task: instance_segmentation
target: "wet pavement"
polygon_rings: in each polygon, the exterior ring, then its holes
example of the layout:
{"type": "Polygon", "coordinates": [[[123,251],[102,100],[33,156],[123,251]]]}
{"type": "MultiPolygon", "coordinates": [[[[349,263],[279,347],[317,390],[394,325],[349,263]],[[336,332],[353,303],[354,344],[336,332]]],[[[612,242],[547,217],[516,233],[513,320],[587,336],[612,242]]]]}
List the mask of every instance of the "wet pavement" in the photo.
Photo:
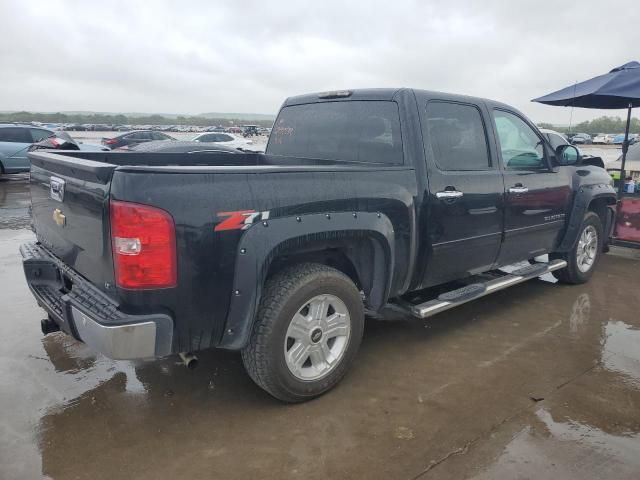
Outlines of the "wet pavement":
{"type": "Polygon", "coordinates": [[[336,389],[313,402],[290,406],[277,402],[253,384],[243,370],[238,353],[219,351],[201,353],[199,367],[191,372],[171,358],[146,362],[111,361],[60,333],[42,337],[38,324],[44,313],[36,305],[23,279],[17,246],[33,237],[29,229],[26,176],[0,179],[0,280],[2,305],[0,351],[0,479],[84,479],[245,478],[492,479],[640,479],[640,261],[608,254],[589,285],[567,286],[536,280],[508,289],[424,321],[410,320],[395,322],[367,321],[364,341],[352,371],[336,389]]]}

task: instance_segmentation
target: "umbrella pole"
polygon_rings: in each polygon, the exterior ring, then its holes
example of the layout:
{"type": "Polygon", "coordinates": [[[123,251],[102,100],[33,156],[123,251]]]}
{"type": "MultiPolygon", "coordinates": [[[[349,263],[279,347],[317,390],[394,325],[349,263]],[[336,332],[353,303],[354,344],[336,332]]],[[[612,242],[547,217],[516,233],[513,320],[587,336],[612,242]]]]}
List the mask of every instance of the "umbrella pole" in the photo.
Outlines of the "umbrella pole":
{"type": "Polygon", "coordinates": [[[622,153],[621,168],[619,185],[618,196],[620,198],[622,198],[624,192],[626,175],[625,170],[626,157],[629,145],[628,141],[629,133],[631,118],[632,107],[632,103],[629,103],[628,110],[627,120],[626,124],[624,141],[622,147],[622,153]]]}

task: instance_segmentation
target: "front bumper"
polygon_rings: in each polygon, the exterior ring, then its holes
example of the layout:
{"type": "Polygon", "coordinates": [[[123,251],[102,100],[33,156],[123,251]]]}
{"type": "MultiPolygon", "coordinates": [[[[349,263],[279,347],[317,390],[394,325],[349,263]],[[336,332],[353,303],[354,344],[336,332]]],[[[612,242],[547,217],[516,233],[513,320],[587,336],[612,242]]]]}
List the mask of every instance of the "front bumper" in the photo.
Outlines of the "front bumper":
{"type": "Polygon", "coordinates": [[[122,312],[118,304],[79,274],[70,268],[41,245],[36,243],[26,243],[20,247],[26,279],[29,287],[39,304],[59,326],[62,331],[85,343],[93,349],[113,359],[127,359],[161,357],[172,353],[173,321],[170,316],[161,313],[148,315],[129,315],[122,312]]]}

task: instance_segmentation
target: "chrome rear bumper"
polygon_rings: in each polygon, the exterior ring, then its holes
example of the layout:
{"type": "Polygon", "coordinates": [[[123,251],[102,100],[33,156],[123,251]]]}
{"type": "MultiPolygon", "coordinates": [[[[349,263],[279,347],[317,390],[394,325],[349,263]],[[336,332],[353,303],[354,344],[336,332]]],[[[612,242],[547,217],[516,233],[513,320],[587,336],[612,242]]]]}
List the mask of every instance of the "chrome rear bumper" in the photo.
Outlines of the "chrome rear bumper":
{"type": "Polygon", "coordinates": [[[173,320],[167,315],[162,313],[146,315],[129,315],[121,311],[117,303],[39,244],[27,243],[20,247],[26,279],[29,287],[41,307],[45,309],[52,320],[56,322],[62,331],[85,343],[93,349],[112,359],[131,359],[160,357],[172,354],[173,320]],[[71,283],[70,290],[67,283],[71,283]]]}

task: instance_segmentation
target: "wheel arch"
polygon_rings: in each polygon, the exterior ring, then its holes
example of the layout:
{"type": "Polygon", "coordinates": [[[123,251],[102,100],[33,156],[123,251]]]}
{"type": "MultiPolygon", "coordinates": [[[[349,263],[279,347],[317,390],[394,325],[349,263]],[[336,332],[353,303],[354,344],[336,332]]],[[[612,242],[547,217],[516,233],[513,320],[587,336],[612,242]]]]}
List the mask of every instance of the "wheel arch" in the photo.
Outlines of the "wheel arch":
{"type": "Polygon", "coordinates": [[[337,213],[316,214],[277,218],[256,224],[244,233],[238,245],[230,304],[219,348],[239,349],[245,346],[251,332],[265,282],[277,272],[293,264],[313,262],[334,267],[349,276],[364,293],[368,307],[375,310],[384,305],[388,298],[394,271],[394,233],[392,224],[384,214],[367,212],[341,212],[337,213]]]}
{"type": "Polygon", "coordinates": [[[556,252],[567,252],[572,248],[577,240],[579,231],[585,214],[589,211],[592,211],[600,217],[605,235],[605,245],[608,244],[608,236],[610,235],[613,224],[613,217],[614,209],[611,207],[616,205],[617,199],[615,192],[610,185],[592,185],[583,187],[576,193],[565,232],[559,245],[556,252]]]}

